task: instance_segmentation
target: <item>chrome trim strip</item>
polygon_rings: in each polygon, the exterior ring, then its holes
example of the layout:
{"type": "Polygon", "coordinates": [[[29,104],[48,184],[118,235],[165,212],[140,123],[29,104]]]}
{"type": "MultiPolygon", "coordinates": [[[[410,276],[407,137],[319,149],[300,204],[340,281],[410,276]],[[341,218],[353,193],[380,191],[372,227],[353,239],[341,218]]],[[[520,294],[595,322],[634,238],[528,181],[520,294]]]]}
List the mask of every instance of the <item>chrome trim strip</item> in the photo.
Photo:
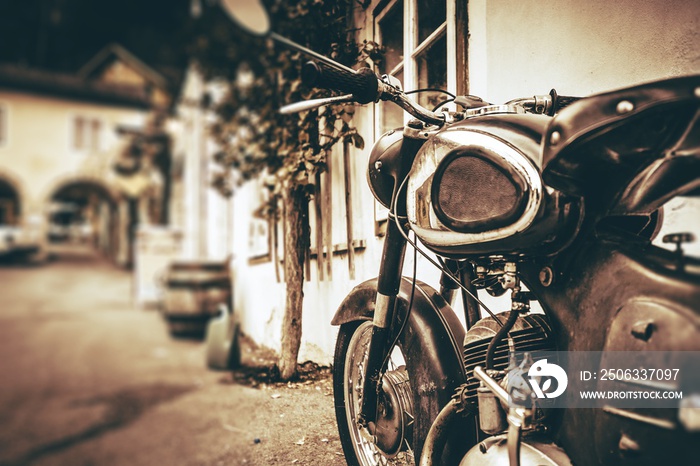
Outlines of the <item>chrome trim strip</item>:
{"type": "Polygon", "coordinates": [[[471,109],[467,109],[465,112],[465,118],[470,118],[490,114],[507,113],[524,114],[525,112],[523,107],[512,105],[504,104],[502,105],[488,105],[483,107],[479,107],[471,109]]]}

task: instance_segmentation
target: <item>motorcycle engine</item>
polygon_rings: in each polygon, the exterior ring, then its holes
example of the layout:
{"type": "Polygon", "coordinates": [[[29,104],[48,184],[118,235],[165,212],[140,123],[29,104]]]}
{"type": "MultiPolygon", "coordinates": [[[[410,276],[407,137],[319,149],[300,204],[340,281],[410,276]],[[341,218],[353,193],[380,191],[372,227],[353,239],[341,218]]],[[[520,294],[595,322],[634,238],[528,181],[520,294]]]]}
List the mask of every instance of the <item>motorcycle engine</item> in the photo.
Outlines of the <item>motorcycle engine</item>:
{"type": "MultiPolygon", "coordinates": [[[[491,340],[499,329],[498,324],[491,316],[478,321],[475,325],[470,328],[465,337],[464,348],[464,358],[467,377],[467,387],[464,400],[471,404],[477,405],[477,389],[480,383],[473,375],[473,371],[476,366],[484,366],[488,347],[491,340]]],[[[534,361],[538,360],[537,352],[555,350],[553,332],[545,315],[539,314],[532,314],[519,317],[509,334],[514,343],[515,351],[519,353],[530,352],[534,361]]],[[[505,370],[509,362],[509,351],[507,339],[505,337],[496,347],[494,359],[494,370],[505,370]]],[[[505,319],[508,313],[501,313],[501,320],[505,319]]]]}
{"type": "MultiPolygon", "coordinates": [[[[464,344],[464,358],[467,375],[466,386],[460,394],[460,398],[478,412],[480,429],[487,435],[491,435],[472,448],[462,459],[460,466],[478,466],[508,464],[511,452],[509,434],[504,434],[508,426],[506,419],[506,409],[486,387],[480,387],[480,382],[474,375],[474,367],[484,366],[489,345],[500,327],[494,318],[488,317],[478,321],[467,333],[464,344]]],[[[508,337],[503,339],[496,345],[492,369],[499,371],[510,370],[511,348],[515,353],[517,363],[527,365],[546,356],[546,352],[555,350],[552,328],[544,314],[530,314],[518,318],[508,334],[514,348],[509,347],[508,337]],[[523,361],[517,361],[519,354],[523,357],[523,361]]],[[[534,439],[528,439],[519,440],[522,449],[518,448],[522,466],[538,466],[571,465],[563,451],[554,444],[538,442],[534,439]]],[[[538,408],[529,422],[541,425],[548,417],[543,410],[538,408]]],[[[499,315],[501,320],[510,316],[508,312],[499,315]]],[[[513,372],[509,372],[506,378],[513,376],[513,372]]]]}

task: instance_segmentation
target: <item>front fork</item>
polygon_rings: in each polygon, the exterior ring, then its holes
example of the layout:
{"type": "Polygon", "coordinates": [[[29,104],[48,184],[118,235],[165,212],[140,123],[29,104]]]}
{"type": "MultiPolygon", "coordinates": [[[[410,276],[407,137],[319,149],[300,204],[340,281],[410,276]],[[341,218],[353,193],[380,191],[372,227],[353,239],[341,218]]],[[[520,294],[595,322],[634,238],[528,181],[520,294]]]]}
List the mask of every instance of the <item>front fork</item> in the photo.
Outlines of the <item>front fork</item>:
{"type": "Polygon", "coordinates": [[[399,292],[407,241],[398,224],[406,221],[406,191],[401,189],[416,156],[427,136],[418,128],[423,128],[422,123],[414,119],[404,129],[402,143],[398,158],[392,161],[393,168],[387,163],[381,168],[391,174],[394,179],[394,190],[391,204],[395,207],[389,216],[381,263],[379,272],[372,333],[368,353],[368,358],[363,386],[363,392],[361,411],[359,418],[360,425],[366,428],[370,435],[374,435],[377,416],[378,397],[382,386],[381,381],[384,361],[391,350],[392,328],[395,321],[397,296],[399,292]]]}
{"type": "Polygon", "coordinates": [[[377,419],[377,412],[378,396],[381,389],[381,377],[384,361],[390,350],[391,329],[396,311],[396,299],[399,290],[406,246],[406,241],[395,223],[390,219],[388,224],[378,282],[372,333],[368,353],[368,359],[366,369],[366,376],[363,382],[363,392],[361,411],[359,420],[361,424],[369,430],[370,434],[374,435],[374,425],[377,419]]]}

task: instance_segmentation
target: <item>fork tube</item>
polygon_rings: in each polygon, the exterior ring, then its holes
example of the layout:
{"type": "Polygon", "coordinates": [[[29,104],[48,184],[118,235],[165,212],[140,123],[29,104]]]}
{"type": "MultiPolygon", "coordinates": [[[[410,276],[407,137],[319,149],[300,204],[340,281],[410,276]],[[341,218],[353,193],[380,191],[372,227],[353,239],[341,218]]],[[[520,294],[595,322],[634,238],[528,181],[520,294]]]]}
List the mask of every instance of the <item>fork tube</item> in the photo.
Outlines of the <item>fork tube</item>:
{"type": "MultiPolygon", "coordinates": [[[[440,295],[444,298],[447,303],[451,305],[454,298],[455,290],[458,289],[458,285],[443,271],[440,280],[440,295]]],[[[446,267],[452,276],[458,275],[459,269],[459,264],[456,260],[448,259],[444,262],[446,267]]]]}
{"type": "Polygon", "coordinates": [[[395,223],[390,219],[388,223],[378,281],[372,333],[368,355],[366,377],[364,381],[361,418],[374,435],[372,423],[376,422],[377,397],[381,386],[380,381],[382,365],[388,351],[391,324],[394,319],[396,299],[399,290],[406,246],[406,241],[399,231],[395,223]]]}
{"type": "Polygon", "coordinates": [[[383,362],[391,348],[390,347],[391,330],[395,315],[396,298],[399,291],[404,258],[407,242],[395,222],[396,217],[400,221],[406,221],[406,190],[399,190],[401,184],[408,174],[417,153],[425,141],[425,136],[421,135],[417,128],[423,126],[419,121],[409,122],[405,129],[394,179],[394,189],[392,204],[396,206],[395,218],[389,217],[379,273],[372,332],[368,354],[366,376],[363,385],[363,393],[360,423],[367,427],[373,436],[376,419],[378,395],[381,389],[381,376],[383,362]]]}

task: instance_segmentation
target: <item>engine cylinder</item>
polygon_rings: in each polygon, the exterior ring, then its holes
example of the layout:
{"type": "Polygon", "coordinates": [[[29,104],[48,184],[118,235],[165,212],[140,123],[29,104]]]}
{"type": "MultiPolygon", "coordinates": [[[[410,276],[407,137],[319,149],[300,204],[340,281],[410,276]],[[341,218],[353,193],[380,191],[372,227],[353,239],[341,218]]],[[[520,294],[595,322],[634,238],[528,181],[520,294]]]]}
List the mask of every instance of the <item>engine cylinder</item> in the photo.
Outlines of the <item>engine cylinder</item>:
{"type": "MultiPolygon", "coordinates": [[[[480,382],[473,376],[473,371],[476,366],[484,366],[489,343],[499,328],[498,324],[491,316],[478,321],[466,334],[464,346],[464,358],[467,377],[467,384],[466,401],[473,403],[477,403],[477,392],[480,382]]],[[[516,352],[531,352],[534,360],[538,360],[537,351],[555,351],[552,329],[545,315],[539,314],[530,314],[518,319],[509,334],[513,340],[516,352]]],[[[507,339],[503,339],[496,347],[494,358],[494,370],[505,370],[509,362],[509,352],[507,339]]],[[[504,319],[509,313],[502,313],[500,319],[504,319]]]]}

